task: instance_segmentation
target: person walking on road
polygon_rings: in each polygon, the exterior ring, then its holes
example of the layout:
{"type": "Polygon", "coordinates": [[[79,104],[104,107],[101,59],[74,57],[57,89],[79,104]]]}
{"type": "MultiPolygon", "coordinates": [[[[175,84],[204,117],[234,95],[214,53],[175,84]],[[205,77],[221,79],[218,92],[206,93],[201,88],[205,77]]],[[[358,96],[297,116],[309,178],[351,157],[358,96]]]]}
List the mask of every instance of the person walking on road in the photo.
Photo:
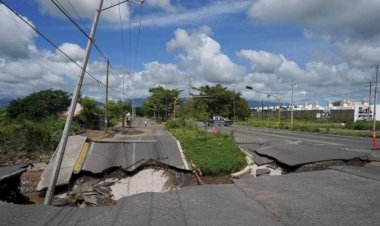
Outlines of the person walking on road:
{"type": "Polygon", "coordinates": [[[144,123],[145,127],[147,126],[147,122],[146,119],[144,123]]]}

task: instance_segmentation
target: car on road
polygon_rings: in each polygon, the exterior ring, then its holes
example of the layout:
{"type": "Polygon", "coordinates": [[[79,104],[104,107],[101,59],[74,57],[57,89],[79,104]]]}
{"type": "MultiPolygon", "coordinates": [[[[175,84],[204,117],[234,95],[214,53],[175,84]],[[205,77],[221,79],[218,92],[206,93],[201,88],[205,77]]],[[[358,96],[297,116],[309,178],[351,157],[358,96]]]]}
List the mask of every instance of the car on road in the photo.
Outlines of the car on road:
{"type": "Polygon", "coordinates": [[[208,126],[212,126],[216,125],[220,126],[225,125],[223,126],[228,126],[232,125],[232,120],[219,116],[214,116],[212,117],[205,121],[205,122],[207,125],[208,126]]]}

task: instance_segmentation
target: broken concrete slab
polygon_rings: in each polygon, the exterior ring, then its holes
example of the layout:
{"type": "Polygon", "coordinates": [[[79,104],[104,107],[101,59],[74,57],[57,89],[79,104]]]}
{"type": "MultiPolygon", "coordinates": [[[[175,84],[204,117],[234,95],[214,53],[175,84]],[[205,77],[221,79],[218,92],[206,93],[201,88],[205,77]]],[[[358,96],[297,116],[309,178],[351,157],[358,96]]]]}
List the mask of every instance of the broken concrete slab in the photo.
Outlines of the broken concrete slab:
{"type": "Polygon", "coordinates": [[[331,168],[331,169],[345,173],[369,179],[374,180],[380,181],[380,167],[376,166],[368,166],[364,167],[352,166],[334,166],[329,168],[331,168]]]}
{"type": "Polygon", "coordinates": [[[268,169],[257,169],[256,172],[256,176],[258,176],[269,175],[271,171],[268,169]]]}
{"type": "Polygon", "coordinates": [[[249,150],[251,155],[252,155],[252,158],[255,164],[257,164],[259,166],[269,164],[273,162],[274,162],[274,160],[266,157],[265,156],[261,156],[257,154],[254,150],[250,149],[247,150],[249,150]]]}
{"type": "Polygon", "coordinates": [[[21,164],[20,165],[2,166],[0,166],[0,181],[4,180],[8,178],[18,176],[20,175],[27,170],[27,166],[29,165],[21,164]]]}
{"type": "Polygon", "coordinates": [[[321,146],[300,144],[298,143],[290,143],[286,144],[275,144],[262,147],[255,151],[260,155],[267,156],[276,160],[280,163],[284,164],[290,167],[296,167],[301,165],[306,164],[324,161],[335,160],[350,160],[360,158],[369,154],[365,152],[358,152],[346,150],[339,148],[335,148],[329,147],[328,149],[321,146]]]}
{"type": "Polygon", "coordinates": [[[256,200],[275,216],[278,221],[285,225],[377,225],[380,218],[380,196],[378,195],[380,191],[380,183],[374,180],[370,180],[333,170],[324,170],[304,173],[289,174],[278,177],[266,177],[233,179],[235,185],[242,189],[248,197],[256,200]]]}
{"type": "MultiPolygon", "coordinates": [[[[66,148],[60,169],[58,178],[57,182],[57,186],[66,185],[68,184],[71,178],[75,164],[86,140],[86,137],[77,135],[73,136],[69,136],[67,143],[66,148]]],[[[44,190],[48,187],[51,176],[55,162],[56,157],[57,149],[51,159],[43,174],[41,175],[41,179],[36,189],[38,191],[44,190]]]]}

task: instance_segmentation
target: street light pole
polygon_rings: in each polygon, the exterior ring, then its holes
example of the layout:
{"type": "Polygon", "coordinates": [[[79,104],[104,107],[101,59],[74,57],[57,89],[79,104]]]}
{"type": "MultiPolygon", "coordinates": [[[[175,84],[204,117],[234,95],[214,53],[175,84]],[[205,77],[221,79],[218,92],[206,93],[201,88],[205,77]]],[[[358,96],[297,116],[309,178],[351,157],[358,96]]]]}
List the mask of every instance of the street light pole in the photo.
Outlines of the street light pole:
{"type": "Polygon", "coordinates": [[[280,98],[273,94],[262,92],[257,91],[253,89],[254,88],[250,86],[246,86],[246,89],[248,89],[256,92],[259,93],[267,95],[268,98],[271,97],[275,98],[277,100],[279,108],[278,111],[278,121],[280,127],[281,118],[280,113],[281,104],[280,106],[280,98]]]}
{"type": "Polygon", "coordinates": [[[108,125],[108,85],[109,69],[109,60],[107,60],[107,64],[106,77],[106,89],[105,106],[105,113],[104,117],[105,123],[105,133],[107,133],[108,125]]]}
{"type": "Polygon", "coordinates": [[[374,106],[373,123],[373,145],[372,150],[379,150],[377,143],[376,132],[376,118],[377,100],[377,89],[378,73],[378,69],[379,65],[376,65],[376,76],[375,83],[374,100],[374,106]]]}
{"type": "Polygon", "coordinates": [[[293,80],[291,84],[292,89],[291,94],[291,130],[293,127],[293,110],[294,106],[293,99],[294,82],[293,80]]]}
{"type": "Polygon", "coordinates": [[[269,97],[273,97],[277,100],[279,109],[278,110],[278,123],[280,127],[281,119],[280,110],[281,106],[280,99],[276,96],[272,94],[267,94],[268,99],[269,97]]]}

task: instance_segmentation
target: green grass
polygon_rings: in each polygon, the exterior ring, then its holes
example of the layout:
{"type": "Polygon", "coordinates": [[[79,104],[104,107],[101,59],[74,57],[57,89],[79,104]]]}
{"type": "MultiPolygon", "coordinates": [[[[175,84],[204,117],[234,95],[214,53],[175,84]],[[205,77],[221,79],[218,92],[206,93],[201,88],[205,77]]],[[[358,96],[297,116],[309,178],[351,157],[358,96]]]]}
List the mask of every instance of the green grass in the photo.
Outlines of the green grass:
{"type": "Polygon", "coordinates": [[[237,146],[231,136],[220,134],[213,135],[205,133],[193,125],[185,125],[174,128],[169,128],[169,131],[180,141],[186,157],[189,161],[193,161],[196,166],[206,175],[226,175],[240,170],[246,166],[245,156],[237,146]]]}
{"type": "MultiPolygon", "coordinates": [[[[280,129],[284,129],[296,131],[308,132],[326,134],[342,135],[346,136],[365,137],[372,137],[372,132],[371,130],[372,126],[372,122],[362,121],[344,123],[340,122],[332,121],[327,121],[305,120],[295,119],[293,124],[293,128],[291,129],[290,119],[282,118],[279,125],[277,118],[264,118],[262,121],[261,118],[255,118],[247,121],[241,121],[236,123],[236,124],[252,126],[258,127],[262,127],[280,129]]],[[[378,121],[377,127],[378,129],[380,125],[378,121]]]]}

